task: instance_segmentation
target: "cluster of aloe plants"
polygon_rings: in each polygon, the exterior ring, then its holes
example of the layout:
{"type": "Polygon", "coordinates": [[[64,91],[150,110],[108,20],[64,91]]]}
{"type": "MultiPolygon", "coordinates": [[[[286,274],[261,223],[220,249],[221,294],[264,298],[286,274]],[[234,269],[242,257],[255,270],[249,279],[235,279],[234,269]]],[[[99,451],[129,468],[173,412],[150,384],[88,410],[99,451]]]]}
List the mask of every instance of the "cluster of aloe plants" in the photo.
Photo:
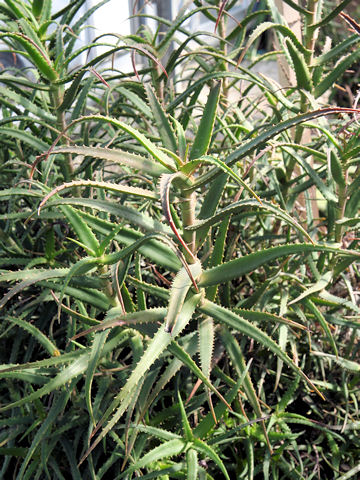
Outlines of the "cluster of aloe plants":
{"type": "Polygon", "coordinates": [[[323,104],[346,70],[360,58],[360,27],[344,10],[350,2],[345,0],[328,13],[320,1],[283,1],[301,18],[304,39],[297,38],[273,0],[267,0],[267,11],[250,8],[244,19],[233,20],[234,0],[188,2],[172,21],[154,17],[167,31],[162,35],[144,26],[134,35],[111,34],[79,49],[76,40],[90,17],[106,0],[78,18],[84,0],[72,1],[59,12],[52,12],[50,0],[3,0],[0,4],[0,38],[3,49],[26,59],[26,68],[11,67],[0,72],[0,166],[1,318],[0,477],[21,479],[182,478],[271,479],[356,478],[360,468],[359,411],[359,263],[358,235],[360,132],[355,104],[344,108],[323,104]],[[296,81],[285,85],[253,72],[253,66],[281,56],[296,81]],[[351,30],[337,46],[320,37],[338,14],[351,30]],[[253,49],[263,32],[273,32],[277,39],[277,50],[259,54],[253,49]],[[197,15],[214,22],[213,32],[189,32],[186,21],[197,15]],[[72,66],[96,44],[108,50],[79,68],[72,66]],[[129,51],[129,73],[116,70],[116,53],[129,51]],[[327,48],[318,52],[317,37],[327,48]],[[143,67],[134,66],[141,55],[143,67]]]}

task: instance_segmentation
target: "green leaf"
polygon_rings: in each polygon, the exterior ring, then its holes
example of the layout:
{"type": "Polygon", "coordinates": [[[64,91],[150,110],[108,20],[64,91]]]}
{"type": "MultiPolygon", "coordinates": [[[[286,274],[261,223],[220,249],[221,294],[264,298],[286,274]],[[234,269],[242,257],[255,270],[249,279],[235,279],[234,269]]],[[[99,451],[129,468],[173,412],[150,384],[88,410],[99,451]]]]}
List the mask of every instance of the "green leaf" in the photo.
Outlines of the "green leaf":
{"type": "Polygon", "coordinates": [[[341,163],[336,153],[332,149],[330,152],[330,168],[332,176],[332,177],[335,182],[339,187],[345,189],[346,185],[344,174],[341,163]]]}
{"type": "Polygon", "coordinates": [[[244,319],[225,308],[205,300],[199,309],[204,313],[212,317],[216,320],[229,326],[237,330],[248,337],[252,338],[266,348],[270,350],[279,358],[291,369],[297,374],[301,376],[305,381],[320,397],[324,399],[323,395],[305,374],[288,356],[279,346],[276,342],[269,337],[266,333],[244,319]]]}
{"type": "Polygon", "coordinates": [[[116,149],[98,147],[76,146],[62,146],[54,149],[49,152],[50,155],[61,153],[68,154],[66,153],[71,153],[79,155],[102,159],[114,163],[120,164],[153,176],[159,177],[164,173],[168,172],[168,170],[145,157],[116,149]]]}
{"type": "Polygon", "coordinates": [[[38,138],[26,131],[20,130],[13,128],[0,126],[0,133],[9,137],[17,139],[34,148],[39,152],[43,152],[49,148],[49,144],[45,143],[41,138],[38,138]]]}
{"type": "Polygon", "coordinates": [[[337,346],[330,329],[328,323],[325,318],[321,312],[314,304],[310,299],[307,298],[303,300],[304,305],[308,308],[315,318],[320,324],[325,333],[326,336],[336,356],[338,356],[338,353],[337,346]]]}
{"type": "Polygon", "coordinates": [[[53,403],[45,420],[41,424],[41,426],[37,432],[31,444],[30,448],[27,449],[27,453],[25,458],[21,464],[21,467],[17,475],[18,480],[22,480],[25,476],[25,472],[27,466],[41,442],[46,441],[48,438],[49,432],[52,427],[63,411],[68,401],[71,394],[71,390],[69,388],[68,390],[61,392],[61,394],[56,396],[56,399],[53,403]]]}
{"type": "Polygon", "coordinates": [[[360,371],[360,364],[354,361],[334,355],[325,353],[324,352],[312,351],[312,355],[315,355],[321,357],[327,358],[330,360],[335,361],[333,362],[341,367],[341,368],[353,373],[359,373],[360,371]]]}
{"type": "Polygon", "coordinates": [[[0,35],[0,39],[5,39],[10,38],[14,40],[20,44],[24,48],[33,64],[37,67],[40,72],[45,78],[51,82],[58,80],[58,75],[56,71],[53,67],[49,59],[46,54],[35,42],[25,35],[21,33],[4,33],[0,35]]]}
{"type": "Polygon", "coordinates": [[[246,53],[249,48],[259,36],[260,36],[267,30],[272,29],[277,32],[281,33],[281,35],[290,39],[298,50],[300,52],[304,54],[310,53],[310,51],[303,46],[299,41],[293,31],[287,26],[283,24],[270,22],[263,22],[257,26],[250,36],[244,49],[237,63],[240,64],[246,53]]]}
{"type": "Polygon", "coordinates": [[[86,351],[70,365],[65,368],[54,378],[41,388],[31,394],[27,395],[16,401],[8,404],[4,406],[0,407],[0,411],[6,411],[13,408],[18,407],[27,403],[32,402],[37,399],[52,392],[56,389],[63,386],[70,381],[85,372],[88,366],[89,360],[89,355],[86,351]]]}
{"type": "MultiPolygon", "coordinates": [[[[312,119],[332,114],[347,113],[356,113],[357,110],[338,107],[330,107],[305,113],[284,121],[280,122],[276,125],[269,128],[255,138],[245,143],[226,158],[225,162],[229,167],[241,159],[255,151],[257,149],[263,147],[266,143],[277,135],[290,128],[312,119]]],[[[200,176],[189,190],[192,191],[202,186],[207,184],[216,176],[220,173],[219,169],[212,169],[207,173],[200,176]]]]}
{"type": "Polygon", "coordinates": [[[230,411],[231,408],[224,398],[218,391],[211,383],[196,364],[184,350],[179,345],[176,341],[172,341],[171,345],[169,347],[169,351],[186,365],[207,387],[217,395],[222,402],[227,406],[230,411]]]}
{"type": "Polygon", "coordinates": [[[169,301],[168,311],[166,316],[165,331],[172,333],[176,325],[177,320],[182,310],[187,293],[192,285],[192,278],[196,280],[200,275],[202,271],[200,260],[195,263],[188,266],[188,268],[193,278],[190,277],[187,270],[183,267],[177,274],[172,284],[169,301]]]}
{"type": "Polygon", "coordinates": [[[220,469],[227,480],[230,480],[230,478],[223,462],[217,453],[207,444],[201,440],[197,438],[193,438],[193,448],[194,448],[199,452],[212,460],[219,468],[220,469]]]}
{"type": "Polygon", "coordinates": [[[233,260],[203,272],[200,278],[198,286],[203,287],[219,284],[239,277],[256,269],[265,264],[280,257],[289,255],[307,253],[318,251],[323,252],[336,253],[340,255],[350,256],[354,256],[354,259],[360,255],[356,252],[323,245],[297,244],[288,244],[255,252],[233,260]]]}
{"type": "Polygon", "coordinates": [[[310,92],[312,91],[313,86],[312,84],[310,72],[303,55],[296,47],[290,38],[285,39],[285,43],[288,49],[294,67],[297,83],[297,87],[300,89],[304,89],[310,92]]]}
{"type": "Polygon", "coordinates": [[[104,345],[107,339],[109,332],[104,332],[97,334],[95,334],[93,344],[91,350],[90,358],[88,368],[86,373],[85,388],[85,398],[88,411],[93,424],[95,427],[96,423],[94,416],[91,399],[91,390],[94,376],[96,368],[102,353],[104,345]]]}
{"type": "Polygon", "coordinates": [[[121,477],[127,476],[134,471],[144,467],[157,461],[177,455],[178,455],[184,451],[186,446],[186,442],[182,439],[173,439],[154,448],[147,453],[139,460],[135,462],[131,467],[124,471],[121,477]]]}
{"type": "Polygon", "coordinates": [[[83,243],[87,250],[92,256],[96,256],[96,252],[98,251],[100,245],[96,237],[93,233],[91,229],[82,218],[79,214],[78,211],[70,206],[60,205],[60,208],[66,217],[69,223],[75,232],[79,239],[81,243],[83,243]]]}
{"type": "MultiPolygon", "coordinates": [[[[55,206],[59,205],[61,210],[65,208],[72,208],[65,206],[70,205],[88,207],[97,210],[107,212],[118,217],[122,218],[134,226],[138,226],[146,231],[163,233],[168,235],[172,235],[171,229],[166,225],[149,216],[130,207],[124,206],[114,202],[103,200],[84,198],[61,198],[47,203],[47,207],[55,206]]],[[[90,241],[93,246],[90,251],[95,251],[95,245],[98,249],[97,241],[93,242],[91,238],[87,239],[85,236],[83,243],[89,247],[90,241]]],[[[77,234],[85,235],[85,231],[86,227],[82,230],[81,225],[86,225],[86,221],[82,221],[82,224],[78,226],[75,222],[77,230],[73,227],[77,234]]],[[[74,209],[73,210],[80,216],[79,212],[74,209]]],[[[67,217],[67,212],[63,212],[67,217]]]]}
{"type": "Polygon", "coordinates": [[[254,212],[254,214],[261,213],[261,211],[270,212],[280,219],[281,219],[304,235],[313,243],[311,238],[301,225],[279,206],[268,202],[262,201],[260,205],[257,200],[240,200],[220,210],[214,215],[203,220],[196,220],[195,223],[187,228],[189,230],[197,230],[206,226],[212,226],[216,225],[222,221],[225,216],[232,215],[234,216],[245,208],[251,207],[258,208],[260,212],[254,212]]]}
{"type": "Polygon", "coordinates": [[[50,355],[55,356],[59,356],[60,354],[59,350],[53,342],[33,324],[23,320],[19,318],[17,318],[10,316],[6,316],[6,320],[22,328],[30,333],[44,348],[50,355]]]}
{"type": "Polygon", "coordinates": [[[159,196],[149,190],[137,187],[133,187],[125,185],[117,185],[109,182],[105,182],[88,180],[75,180],[70,182],[63,184],[57,187],[47,194],[41,202],[38,208],[38,215],[40,214],[40,210],[49,199],[54,195],[59,193],[59,192],[70,188],[83,186],[86,187],[91,187],[103,189],[113,191],[119,193],[132,195],[150,199],[157,200],[159,196]]]}
{"type": "Polygon", "coordinates": [[[2,280],[3,282],[11,280],[22,279],[24,280],[9,290],[3,297],[0,301],[0,309],[13,297],[27,287],[36,283],[40,281],[49,279],[54,278],[65,277],[69,270],[65,268],[63,269],[43,270],[37,269],[26,271],[26,270],[4,274],[2,276],[2,280]]]}
{"type": "Polygon", "coordinates": [[[217,166],[220,168],[238,183],[244,188],[261,204],[262,202],[258,195],[247,185],[245,181],[244,181],[230,168],[223,162],[219,159],[208,155],[204,155],[198,159],[187,163],[181,170],[186,172],[188,168],[192,169],[196,167],[202,163],[209,163],[217,166]]]}
{"type": "Polygon", "coordinates": [[[334,8],[332,8],[329,14],[319,22],[309,26],[312,30],[314,30],[320,27],[322,27],[326,25],[342,11],[351,1],[352,0],[343,0],[343,1],[338,4],[339,5],[334,5],[334,8]]]}
{"type": "Polygon", "coordinates": [[[177,145],[176,138],[169,120],[165,112],[156,96],[154,91],[150,85],[146,83],[145,89],[154,119],[162,141],[163,146],[167,149],[175,153],[177,152],[177,145]]]}
{"type": "Polygon", "coordinates": [[[195,449],[191,448],[186,452],[186,458],[187,470],[186,474],[188,480],[197,480],[198,476],[198,457],[197,452],[195,449]]]}
{"type": "Polygon", "coordinates": [[[106,425],[93,443],[81,459],[80,463],[84,461],[85,459],[102,439],[103,439],[118,421],[127,409],[132,399],[136,385],[151,366],[162,353],[169,346],[173,339],[183,330],[190,320],[192,316],[197,304],[200,300],[201,295],[197,294],[190,297],[184,304],[172,332],[172,335],[165,331],[164,326],[160,326],[157,332],[150,342],[143,356],[131,374],[125,385],[109,407],[105,413],[96,430],[106,421],[115,408],[117,408],[116,412],[106,425]]]}
{"type": "Polygon", "coordinates": [[[44,4],[44,0],[33,0],[32,3],[32,13],[33,13],[35,17],[40,17],[44,4]]]}
{"type": "Polygon", "coordinates": [[[100,122],[109,123],[114,126],[124,131],[130,135],[140,143],[156,161],[160,163],[168,172],[172,172],[176,171],[176,166],[174,163],[173,159],[168,156],[161,150],[152,142],[143,135],[140,131],[125,123],[117,120],[117,119],[106,116],[98,115],[91,115],[82,117],[73,121],[71,125],[74,125],[81,122],[85,122],[96,121],[100,122]]]}
{"type": "Polygon", "coordinates": [[[189,155],[190,160],[198,159],[200,157],[206,154],[211,140],[214,124],[216,117],[216,113],[221,91],[221,81],[218,81],[215,85],[211,87],[207,101],[203,112],[195,139],[189,155]]]}
{"type": "Polygon", "coordinates": [[[343,74],[351,65],[357,61],[360,56],[360,49],[358,48],[353,52],[352,52],[344,58],[338,62],[336,66],[330,71],[327,76],[323,78],[321,82],[315,87],[314,94],[315,98],[318,98],[326,92],[329,88],[333,87],[334,83],[339,82],[339,79],[343,74]]]}
{"type": "MultiPolygon", "coordinates": [[[[13,101],[16,106],[23,106],[24,108],[38,117],[43,119],[47,121],[50,125],[56,123],[56,117],[39,106],[33,101],[29,100],[26,96],[15,92],[9,88],[0,87],[0,96],[8,98],[13,101]]],[[[43,146],[46,146],[45,142],[43,146]]]]}

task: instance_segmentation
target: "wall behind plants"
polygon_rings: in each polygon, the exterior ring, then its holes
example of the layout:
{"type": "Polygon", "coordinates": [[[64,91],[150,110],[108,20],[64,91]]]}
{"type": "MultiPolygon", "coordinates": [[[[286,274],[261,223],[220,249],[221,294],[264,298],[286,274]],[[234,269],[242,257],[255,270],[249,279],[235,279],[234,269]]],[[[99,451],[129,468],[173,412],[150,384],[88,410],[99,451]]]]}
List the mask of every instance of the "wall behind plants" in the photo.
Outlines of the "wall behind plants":
{"type": "Polygon", "coordinates": [[[359,468],[359,250],[359,131],[356,108],[327,103],[336,85],[343,85],[345,72],[359,61],[360,28],[347,11],[348,0],[329,10],[321,1],[283,2],[300,15],[302,37],[297,37],[272,0],[234,20],[237,1],[193,1],[176,11],[174,21],[152,17],[162,29],[152,29],[144,23],[130,36],[116,32],[79,48],[76,40],[98,8],[106,8],[106,0],[81,15],[84,0],[75,0],[54,13],[50,1],[0,1],[1,42],[4,50],[26,60],[26,69],[15,63],[0,72],[0,236],[1,300],[0,429],[1,478],[31,479],[172,478],[203,479],[357,479],[359,468]],[[280,83],[257,72],[260,64],[281,58],[293,80],[280,83]],[[341,41],[320,48],[323,30],[339,20],[344,27],[341,41]],[[193,17],[213,24],[212,31],[192,30],[187,26],[193,17]],[[275,48],[265,52],[255,49],[264,34],[273,35],[275,48]],[[129,52],[128,72],[119,67],[117,54],[129,52]],[[96,46],[97,56],[86,56],[96,46]]]}

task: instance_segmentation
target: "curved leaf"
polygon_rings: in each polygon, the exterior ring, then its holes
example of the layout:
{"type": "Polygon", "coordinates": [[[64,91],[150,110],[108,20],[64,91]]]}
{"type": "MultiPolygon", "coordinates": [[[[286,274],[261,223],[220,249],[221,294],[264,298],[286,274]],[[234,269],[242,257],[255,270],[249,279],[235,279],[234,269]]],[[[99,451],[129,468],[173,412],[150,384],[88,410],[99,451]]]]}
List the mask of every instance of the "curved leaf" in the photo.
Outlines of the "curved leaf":
{"type": "Polygon", "coordinates": [[[276,342],[269,337],[266,333],[259,329],[254,325],[227,309],[211,302],[206,299],[199,308],[202,312],[212,317],[216,320],[229,326],[239,331],[245,335],[255,340],[265,348],[269,349],[289,367],[296,373],[301,376],[310,387],[312,389],[323,399],[325,399],[323,395],[305,374],[290,358],[279,346],[276,342]]]}

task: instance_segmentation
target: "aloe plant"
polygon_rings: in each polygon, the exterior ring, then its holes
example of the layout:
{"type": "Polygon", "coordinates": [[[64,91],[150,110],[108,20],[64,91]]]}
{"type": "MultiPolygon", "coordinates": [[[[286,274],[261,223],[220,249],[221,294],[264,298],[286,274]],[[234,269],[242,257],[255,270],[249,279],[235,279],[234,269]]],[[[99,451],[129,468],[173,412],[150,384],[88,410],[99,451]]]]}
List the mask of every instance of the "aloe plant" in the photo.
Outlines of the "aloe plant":
{"type": "MultiPolygon", "coordinates": [[[[0,371],[4,384],[1,403],[3,478],[15,471],[17,478],[149,478],[314,478],[356,478],[358,456],[358,318],[357,285],[358,279],[359,135],[356,104],[347,108],[320,104],[320,98],[357,57],[359,35],[355,34],[318,56],[315,35],[350,3],[345,0],[330,14],[310,0],[305,8],[290,0],[284,2],[301,13],[305,39],[298,39],[271,0],[267,10],[250,11],[241,22],[232,23],[236,1],[193,2],[192,8],[180,10],[173,22],[153,17],[168,28],[162,37],[147,27],[127,37],[113,34],[107,42],[108,51],[73,71],[69,64],[85,50],[76,50],[75,39],[99,4],[77,21],[76,16],[84,1],[74,1],[58,13],[51,12],[51,1],[1,2],[1,38],[9,50],[27,58],[30,72],[2,72],[0,137],[3,144],[1,155],[1,281],[6,289],[0,303],[2,320],[1,335],[6,341],[0,371]],[[259,64],[278,52],[259,54],[252,50],[259,36],[269,30],[279,36],[281,53],[294,70],[297,85],[287,89],[243,66],[243,59],[259,64]],[[107,60],[119,50],[134,52],[149,64],[124,74],[108,68],[107,60]],[[189,31],[185,21],[197,16],[214,22],[212,33],[189,31]],[[312,192],[319,194],[320,218],[314,218],[312,192]],[[333,71],[328,66],[339,58],[333,71]]],[[[93,45],[105,43],[101,37],[93,45]]]]}

